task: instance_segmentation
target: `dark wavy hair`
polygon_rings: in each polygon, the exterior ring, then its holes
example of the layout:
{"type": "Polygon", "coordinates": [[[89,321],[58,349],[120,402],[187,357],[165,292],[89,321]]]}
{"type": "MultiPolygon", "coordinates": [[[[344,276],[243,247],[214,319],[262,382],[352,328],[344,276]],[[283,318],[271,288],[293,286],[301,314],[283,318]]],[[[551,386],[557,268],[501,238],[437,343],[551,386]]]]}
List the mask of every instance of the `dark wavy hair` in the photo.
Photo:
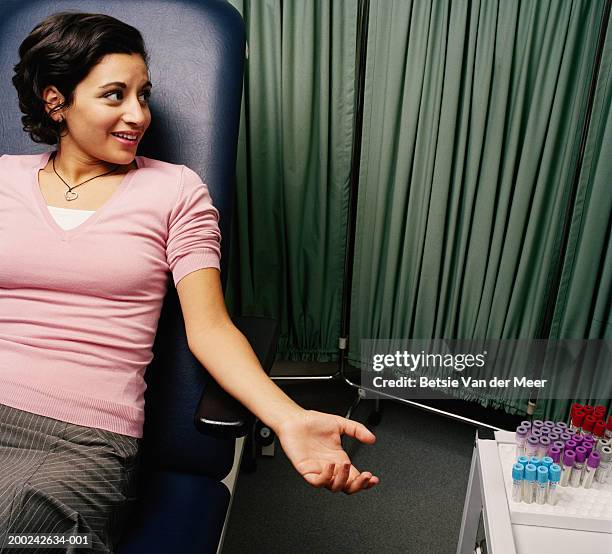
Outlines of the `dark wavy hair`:
{"type": "Polygon", "coordinates": [[[17,91],[24,129],[36,143],[58,144],[66,126],[65,121],[55,122],[50,115],[63,108],[71,106],[74,100],[74,89],[88,75],[90,71],[105,55],[115,53],[140,54],[148,68],[149,59],[141,33],[135,28],[108,15],[66,11],[53,14],[39,23],[22,42],[19,48],[20,61],[15,65],[12,81],[17,91]],[[54,85],[66,100],[47,113],[42,93],[48,85],[54,85]]]}

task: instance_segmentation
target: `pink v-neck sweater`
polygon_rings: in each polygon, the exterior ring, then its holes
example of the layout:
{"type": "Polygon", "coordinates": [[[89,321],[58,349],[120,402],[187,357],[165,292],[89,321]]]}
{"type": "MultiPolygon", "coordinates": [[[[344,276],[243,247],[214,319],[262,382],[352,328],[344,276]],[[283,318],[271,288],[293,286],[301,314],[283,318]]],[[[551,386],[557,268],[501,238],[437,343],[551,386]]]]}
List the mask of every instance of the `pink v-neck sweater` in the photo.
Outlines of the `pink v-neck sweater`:
{"type": "Polygon", "coordinates": [[[45,166],[52,152],[34,155],[5,155],[0,158],[0,404],[79,425],[98,428],[142,438],[144,415],[145,370],[152,359],[152,349],[161,308],[171,274],[175,284],[188,273],[207,267],[219,268],[221,238],[218,226],[218,211],[214,208],[207,188],[196,173],[187,167],[136,155],[138,169],[129,171],[109,200],[80,225],[67,231],[61,228],[50,213],[38,185],[38,170],[45,166]]]}

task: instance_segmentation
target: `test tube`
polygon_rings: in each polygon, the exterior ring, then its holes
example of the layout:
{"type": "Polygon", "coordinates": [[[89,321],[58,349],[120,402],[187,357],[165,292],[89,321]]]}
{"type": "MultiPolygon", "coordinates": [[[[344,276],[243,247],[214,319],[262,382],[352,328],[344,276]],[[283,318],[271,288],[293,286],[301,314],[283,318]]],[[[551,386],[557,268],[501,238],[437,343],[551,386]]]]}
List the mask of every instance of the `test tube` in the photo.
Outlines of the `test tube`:
{"type": "Polygon", "coordinates": [[[595,445],[599,441],[605,438],[605,429],[606,425],[604,421],[599,421],[595,424],[593,432],[593,436],[595,440],[595,445]]]}
{"type": "Polygon", "coordinates": [[[570,485],[573,487],[578,487],[581,485],[584,466],[586,459],[586,448],[579,446],[576,449],[576,455],[575,459],[574,466],[571,471],[570,480],[570,485]]]}
{"type": "Polygon", "coordinates": [[[612,447],[605,446],[599,451],[600,455],[600,462],[599,466],[596,471],[595,480],[600,483],[605,484],[607,480],[607,475],[609,470],[612,465],[612,447]]]}
{"type": "Polygon", "coordinates": [[[527,440],[528,429],[522,426],[518,426],[515,433],[515,441],[516,445],[515,452],[515,457],[521,456],[525,454],[525,448],[527,440]]]}
{"type": "Polygon", "coordinates": [[[548,480],[549,482],[548,468],[542,465],[537,468],[537,477],[536,500],[536,504],[545,504],[547,496],[548,490],[548,480]]]}
{"type": "Polygon", "coordinates": [[[537,456],[532,456],[530,459],[529,463],[533,465],[537,468],[540,464],[540,458],[537,456]]]}
{"type": "Polygon", "coordinates": [[[585,417],[593,414],[594,410],[594,407],[590,405],[584,405],[583,408],[584,414],[585,412],[585,417]]]}
{"type": "Polygon", "coordinates": [[[569,440],[571,440],[572,436],[573,435],[568,432],[564,432],[566,433],[561,434],[560,440],[566,442],[569,440]]]}
{"type": "Polygon", "coordinates": [[[568,427],[571,426],[571,420],[573,415],[575,411],[579,410],[582,411],[583,407],[582,405],[578,403],[574,403],[571,408],[570,415],[570,417],[568,421],[568,427]]]}
{"type": "Polygon", "coordinates": [[[608,439],[612,439],[612,414],[608,419],[606,426],[605,433],[605,438],[608,439]]]}
{"type": "Polygon", "coordinates": [[[566,449],[563,455],[563,460],[562,473],[560,481],[560,486],[565,487],[569,485],[570,476],[575,462],[575,452],[572,450],[568,450],[566,449]]]}
{"type": "Polygon", "coordinates": [[[550,420],[545,420],[543,423],[543,427],[548,427],[549,429],[554,427],[555,426],[555,422],[550,420]]]}
{"type": "Polygon", "coordinates": [[[522,496],[523,502],[530,504],[533,503],[534,497],[534,490],[536,474],[536,466],[530,463],[525,466],[524,478],[523,483],[523,494],[522,496]]]}
{"type": "Polygon", "coordinates": [[[532,423],[532,427],[531,425],[532,432],[535,430],[539,430],[543,425],[543,421],[541,420],[533,420],[532,423]]]}
{"type": "Polygon", "coordinates": [[[565,443],[565,449],[574,450],[575,450],[576,447],[579,446],[575,441],[571,440],[565,443]]]}
{"type": "Polygon", "coordinates": [[[553,463],[554,463],[552,458],[548,456],[544,456],[541,461],[541,465],[545,466],[548,470],[553,463]]]}
{"type": "Polygon", "coordinates": [[[593,451],[589,456],[585,466],[583,484],[584,488],[588,489],[591,488],[594,476],[599,465],[601,457],[599,452],[593,451]]]}
{"type": "Polygon", "coordinates": [[[551,428],[546,426],[542,426],[540,429],[541,436],[547,436],[550,434],[551,430],[551,428]]]}
{"type": "Polygon", "coordinates": [[[561,428],[565,430],[569,429],[568,428],[568,424],[562,421],[557,421],[556,423],[556,427],[561,428]]]}
{"type": "Polygon", "coordinates": [[[538,454],[541,458],[545,457],[551,444],[551,441],[549,437],[543,436],[539,438],[539,443],[538,454]]]}
{"type": "Polygon", "coordinates": [[[547,501],[551,505],[556,505],[557,501],[557,484],[560,482],[561,468],[557,463],[550,465],[549,472],[549,476],[550,478],[547,501]]]}
{"type": "Polygon", "coordinates": [[[513,501],[517,502],[521,502],[522,492],[522,484],[524,473],[524,468],[523,464],[519,463],[515,463],[512,468],[512,477],[513,481],[512,496],[513,501]]]}
{"type": "Polygon", "coordinates": [[[590,415],[584,418],[582,429],[582,434],[586,436],[591,436],[595,425],[598,420],[596,416],[590,415]]]}
{"type": "Polygon", "coordinates": [[[518,457],[516,463],[519,463],[525,466],[529,463],[529,459],[528,457],[523,455],[518,457]]]}
{"type": "Polygon", "coordinates": [[[553,443],[556,441],[560,440],[560,433],[554,432],[550,432],[552,433],[549,433],[548,437],[551,441],[553,443]]]}
{"type": "Polygon", "coordinates": [[[551,446],[553,446],[559,448],[562,454],[565,449],[565,445],[564,441],[560,440],[559,441],[555,441],[551,446]]]}
{"type": "Polygon", "coordinates": [[[525,450],[525,455],[529,457],[537,455],[539,447],[539,438],[532,435],[527,440],[525,450]]]}
{"type": "Polygon", "coordinates": [[[561,449],[555,446],[551,446],[548,451],[548,455],[553,461],[553,463],[559,464],[561,459],[561,453],[562,453],[561,449]]]}
{"type": "Polygon", "coordinates": [[[584,441],[582,445],[586,450],[586,454],[587,458],[594,449],[594,443],[590,441],[584,441]]]}
{"type": "Polygon", "coordinates": [[[571,419],[571,423],[570,430],[573,432],[580,432],[585,415],[585,412],[582,410],[576,410],[572,415],[571,419]]]}
{"type": "Polygon", "coordinates": [[[580,446],[582,443],[584,439],[584,435],[574,434],[572,438],[572,440],[577,444],[575,445],[580,446]]]}
{"type": "Polygon", "coordinates": [[[531,436],[537,437],[539,439],[542,435],[541,428],[533,428],[533,426],[530,435],[531,436]]]}
{"type": "Polygon", "coordinates": [[[603,447],[612,447],[612,441],[609,439],[603,439],[599,441],[598,441],[595,449],[600,452],[603,447]]]}

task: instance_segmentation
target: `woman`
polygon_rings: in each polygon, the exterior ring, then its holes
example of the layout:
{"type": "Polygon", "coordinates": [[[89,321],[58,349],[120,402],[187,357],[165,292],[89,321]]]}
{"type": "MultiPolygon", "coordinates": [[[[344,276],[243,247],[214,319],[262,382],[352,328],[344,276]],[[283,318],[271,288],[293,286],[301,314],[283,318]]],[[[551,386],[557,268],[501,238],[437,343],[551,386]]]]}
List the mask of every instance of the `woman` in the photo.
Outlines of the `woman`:
{"type": "Polygon", "coordinates": [[[170,272],[180,298],[190,350],[221,385],[275,431],[289,460],[310,485],[351,494],[378,484],[378,478],[353,467],[339,440],[344,433],[370,444],[376,439],[363,425],[342,417],[300,408],[266,376],[248,342],[233,325],[225,308],[220,281],[218,213],[198,175],[189,168],[136,155],[137,146],[152,121],[148,101],[151,91],[147,53],[139,31],[107,15],[62,12],[43,20],[21,44],[13,81],[18,93],[24,128],[34,141],[57,146],[56,150],[40,155],[3,155],[0,162],[0,404],[0,550],[6,547],[8,533],[90,533],[97,551],[112,551],[133,502],[144,411],[144,372],[152,357],[151,349],[170,272]]]}

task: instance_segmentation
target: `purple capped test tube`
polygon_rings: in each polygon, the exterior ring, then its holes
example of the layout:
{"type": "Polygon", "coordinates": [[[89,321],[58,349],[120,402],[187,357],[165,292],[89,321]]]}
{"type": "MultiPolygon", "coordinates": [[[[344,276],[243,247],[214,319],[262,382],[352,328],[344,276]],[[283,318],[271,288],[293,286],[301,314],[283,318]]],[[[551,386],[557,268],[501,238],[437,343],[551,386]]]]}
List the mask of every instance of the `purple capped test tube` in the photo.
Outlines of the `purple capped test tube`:
{"type": "Polygon", "coordinates": [[[561,451],[562,450],[555,446],[551,445],[548,450],[548,451],[547,455],[551,458],[552,458],[553,462],[557,464],[560,464],[561,455],[561,451]]]}
{"type": "Polygon", "coordinates": [[[550,420],[547,420],[543,422],[543,426],[546,427],[548,427],[550,429],[554,427],[555,427],[555,422],[550,420]]]}
{"type": "Polygon", "coordinates": [[[569,485],[570,476],[575,462],[576,453],[572,450],[565,450],[562,459],[563,459],[561,479],[559,485],[565,487],[569,485]]]}
{"type": "Polygon", "coordinates": [[[581,445],[584,439],[584,435],[574,434],[572,438],[573,441],[579,446],[581,445]]]}
{"type": "Polygon", "coordinates": [[[543,425],[544,424],[542,420],[533,420],[532,423],[532,432],[537,429],[539,430],[543,425]]]}
{"type": "Polygon", "coordinates": [[[555,432],[552,432],[548,434],[548,436],[552,442],[554,442],[560,440],[560,434],[555,432]]]}
{"type": "Polygon", "coordinates": [[[601,460],[601,456],[599,452],[595,451],[590,453],[584,471],[583,486],[588,489],[592,487],[593,478],[601,460]]]}
{"type": "Polygon", "coordinates": [[[551,429],[550,427],[542,426],[540,429],[541,436],[548,436],[551,431],[551,429]]]}
{"type": "Polygon", "coordinates": [[[577,446],[575,450],[576,454],[574,465],[571,472],[570,479],[570,483],[572,487],[579,487],[582,482],[584,467],[586,460],[586,449],[581,446],[577,446]]]}
{"type": "Polygon", "coordinates": [[[573,435],[567,432],[565,432],[561,434],[560,440],[564,441],[565,442],[570,441],[573,435]]]}
{"type": "Polygon", "coordinates": [[[545,436],[541,436],[539,440],[538,456],[542,458],[542,457],[546,456],[548,449],[551,445],[551,442],[549,438],[545,436]]]}
{"type": "Polygon", "coordinates": [[[575,441],[571,440],[565,443],[565,449],[574,450],[578,445],[575,441]]]}
{"type": "Polygon", "coordinates": [[[526,448],[525,455],[530,458],[538,455],[539,443],[539,438],[534,436],[530,436],[527,440],[525,448],[526,448]]]}
{"type": "Polygon", "coordinates": [[[556,427],[562,428],[564,429],[568,429],[568,426],[566,422],[561,421],[557,421],[556,423],[556,427]]]}
{"type": "Polygon", "coordinates": [[[542,435],[541,429],[536,429],[532,428],[530,435],[530,436],[534,436],[538,438],[540,438],[542,435]]]}
{"type": "Polygon", "coordinates": [[[528,432],[528,428],[524,427],[521,425],[517,427],[515,434],[515,442],[516,446],[515,451],[515,458],[521,456],[525,454],[525,450],[527,439],[528,432]]]}

